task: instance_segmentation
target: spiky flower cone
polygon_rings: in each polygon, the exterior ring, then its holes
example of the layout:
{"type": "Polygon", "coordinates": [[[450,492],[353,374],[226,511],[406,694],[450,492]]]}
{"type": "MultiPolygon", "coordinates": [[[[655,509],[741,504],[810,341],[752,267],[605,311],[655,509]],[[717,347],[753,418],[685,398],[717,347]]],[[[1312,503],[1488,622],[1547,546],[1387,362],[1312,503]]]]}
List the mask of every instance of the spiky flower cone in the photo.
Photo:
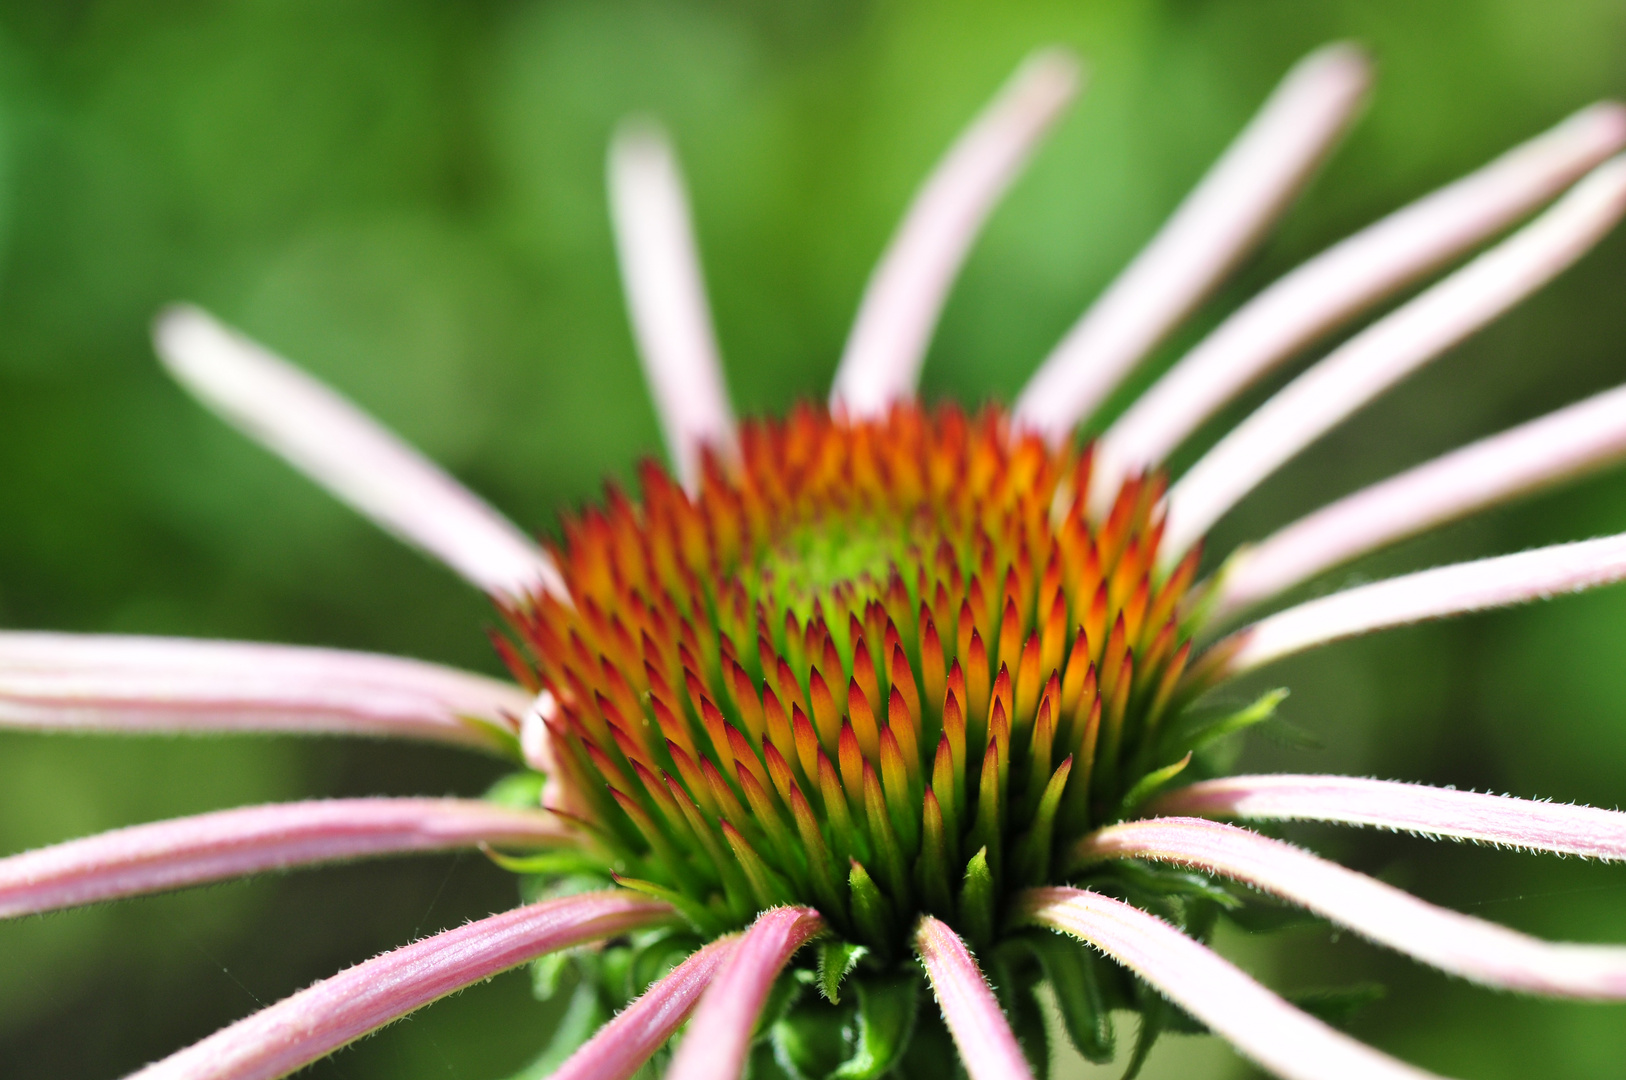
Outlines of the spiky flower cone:
{"type": "Polygon", "coordinates": [[[808,903],[852,938],[885,955],[899,954],[919,912],[935,914],[975,940],[986,940],[1010,888],[1046,883],[1055,852],[1117,812],[1136,782],[1157,765],[1159,727],[1189,650],[1178,610],[1196,563],[1190,556],[1165,581],[1156,578],[1159,480],[1126,483],[1105,523],[1091,527],[1078,494],[1089,490],[1089,457],[1010,434],[1004,414],[899,406],[881,420],[843,423],[814,408],[742,428],[737,464],[711,459],[693,500],[655,464],[644,466],[641,504],[613,490],[606,505],[569,522],[559,563],[575,605],[547,598],[511,612],[524,651],[511,651],[520,678],[551,691],[559,706],[548,726],[561,783],[549,801],[586,831],[620,882],[671,900],[700,928],[718,932],[776,904],[808,903]]]}

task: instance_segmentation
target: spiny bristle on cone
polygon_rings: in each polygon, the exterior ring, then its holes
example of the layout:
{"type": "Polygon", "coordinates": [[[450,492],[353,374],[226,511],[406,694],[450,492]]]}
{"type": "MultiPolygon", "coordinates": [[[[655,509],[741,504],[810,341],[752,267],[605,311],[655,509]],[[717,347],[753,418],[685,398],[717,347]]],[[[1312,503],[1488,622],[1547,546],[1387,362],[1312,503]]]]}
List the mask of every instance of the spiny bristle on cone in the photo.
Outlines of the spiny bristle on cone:
{"type": "Polygon", "coordinates": [[[641,468],[641,504],[617,491],[567,524],[559,561],[575,607],[544,596],[508,612],[520,646],[504,650],[524,682],[554,692],[560,708],[549,726],[559,773],[555,808],[579,823],[626,883],[669,898],[710,929],[742,924],[761,908],[791,902],[814,904],[840,929],[879,948],[894,946],[921,910],[968,930],[990,925],[1005,889],[1046,882],[1055,850],[1116,811],[1124,795],[1151,766],[1150,747],[1190,649],[1179,611],[1197,565],[1193,553],[1164,581],[1155,577],[1162,478],[1131,479],[1098,525],[1084,515],[1090,456],[1012,434],[1002,413],[899,407],[881,421],[849,423],[812,408],[742,427],[738,461],[709,460],[693,499],[652,463],[641,468]]]}

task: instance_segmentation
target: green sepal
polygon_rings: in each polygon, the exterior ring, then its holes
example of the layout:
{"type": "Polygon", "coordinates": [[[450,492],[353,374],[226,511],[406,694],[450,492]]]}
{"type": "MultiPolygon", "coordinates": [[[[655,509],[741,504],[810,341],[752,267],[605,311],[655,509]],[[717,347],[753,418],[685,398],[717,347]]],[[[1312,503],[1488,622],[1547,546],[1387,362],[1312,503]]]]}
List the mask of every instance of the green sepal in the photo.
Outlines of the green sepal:
{"type": "Polygon", "coordinates": [[[594,986],[584,979],[578,986],[547,1047],[540,1055],[512,1076],[508,1080],[544,1080],[553,1073],[610,1018],[610,1014],[603,1004],[594,986]]]}
{"type": "Polygon", "coordinates": [[[525,765],[525,757],[518,737],[506,727],[496,721],[482,717],[461,715],[454,718],[462,725],[478,733],[487,743],[489,749],[516,764],[525,765]]]}
{"type": "Polygon", "coordinates": [[[772,1026],[771,1037],[776,1060],[781,1069],[796,1080],[825,1080],[850,1056],[853,1039],[853,1005],[838,1006],[813,998],[803,1000],[772,1026]]]}
{"type": "Polygon", "coordinates": [[[600,866],[592,872],[553,874],[527,874],[518,879],[518,889],[522,902],[528,903],[603,890],[613,885],[613,875],[606,874],[600,866]]]}
{"type": "Polygon", "coordinates": [[[994,908],[995,886],[988,864],[986,847],[979,849],[968,861],[960,893],[960,920],[969,942],[975,947],[991,942],[994,938],[994,908]]]}
{"type": "Polygon", "coordinates": [[[618,875],[614,875],[613,879],[617,885],[670,903],[684,919],[697,932],[708,937],[718,936],[726,928],[720,924],[711,910],[682,893],[646,880],[618,875]]]}
{"type": "Polygon", "coordinates": [[[1134,1080],[1143,1068],[1149,1054],[1160,1035],[1168,1030],[1178,1011],[1169,1001],[1143,981],[1137,978],[1134,983],[1137,1006],[1140,1017],[1135,1043],[1121,1080],[1134,1080]]]}
{"type": "Polygon", "coordinates": [[[1123,859],[1086,868],[1100,871],[1100,877],[1090,876],[1091,887],[1111,884],[1137,901],[1156,901],[1171,897],[1183,900],[1200,898],[1214,902],[1224,910],[1233,912],[1242,909],[1245,904],[1243,900],[1202,874],[1178,868],[1129,859],[1123,859]]]}
{"type": "Polygon", "coordinates": [[[1289,692],[1286,688],[1276,688],[1266,692],[1246,707],[1216,716],[1196,717],[1176,731],[1171,731],[1164,741],[1163,756],[1182,751],[1197,751],[1226,736],[1254,726],[1270,719],[1289,692]]]}
{"type": "Polygon", "coordinates": [[[844,979],[869,951],[865,946],[837,940],[826,940],[818,944],[818,973],[819,985],[824,998],[834,1005],[840,1002],[839,989],[844,979]]]}
{"type": "Polygon", "coordinates": [[[1146,774],[1139,779],[1121,801],[1117,815],[1120,818],[1124,817],[1144,802],[1185,769],[1191,762],[1193,751],[1188,750],[1180,760],[1146,774]]]}
{"type": "Polygon", "coordinates": [[[1017,982],[1008,994],[1001,996],[1014,1035],[1028,1062],[1035,1080],[1047,1080],[1051,1056],[1048,1033],[1041,1006],[1033,993],[1036,983],[1017,982]]]}
{"type": "Polygon", "coordinates": [[[522,856],[509,855],[486,847],[481,849],[489,859],[500,867],[516,874],[553,876],[562,875],[589,875],[607,879],[611,874],[610,868],[601,860],[578,850],[563,849],[522,856]]]}
{"type": "Polygon", "coordinates": [[[786,1017],[802,998],[806,983],[801,977],[805,972],[794,969],[783,971],[775,980],[757,1020],[753,1033],[753,1040],[765,1037],[778,1023],[786,1017]]]}
{"type": "Polygon", "coordinates": [[[888,954],[898,932],[897,918],[894,906],[882,892],[862,864],[853,859],[850,864],[849,882],[853,919],[857,929],[872,949],[883,956],[888,954]]]}
{"type": "Polygon", "coordinates": [[[899,1080],[966,1080],[967,1074],[956,1047],[937,1008],[923,1007],[918,1011],[916,1024],[906,1052],[891,1075],[899,1080]]]}
{"type": "Polygon", "coordinates": [[[1094,1063],[1109,1063],[1115,1055],[1115,1036],[1108,998],[1102,984],[1100,961],[1091,948],[1074,938],[1058,932],[1036,930],[1023,933],[1010,940],[1027,948],[1036,958],[1052,991],[1068,1037],[1080,1054],[1094,1063]]]}
{"type": "Polygon", "coordinates": [[[531,962],[532,994],[539,1001],[550,1001],[557,993],[565,972],[571,965],[573,957],[572,950],[563,950],[545,954],[531,962]]]}
{"type": "Polygon", "coordinates": [[[907,1050],[919,1010],[920,980],[915,974],[901,976],[859,979],[855,983],[857,998],[857,1041],[852,1055],[831,1074],[837,1080],[877,1080],[890,1071],[907,1050]]]}
{"type": "Polygon", "coordinates": [[[527,769],[507,774],[493,783],[482,796],[483,800],[514,809],[537,810],[541,804],[541,793],[547,778],[543,774],[527,769]]]}

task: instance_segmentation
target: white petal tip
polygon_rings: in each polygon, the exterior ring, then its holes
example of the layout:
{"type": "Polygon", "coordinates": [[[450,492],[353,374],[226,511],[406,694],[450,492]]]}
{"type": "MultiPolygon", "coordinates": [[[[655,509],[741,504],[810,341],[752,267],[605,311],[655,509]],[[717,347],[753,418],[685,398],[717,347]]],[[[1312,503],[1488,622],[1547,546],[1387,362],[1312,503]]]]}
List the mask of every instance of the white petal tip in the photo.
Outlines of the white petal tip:
{"type": "Polygon", "coordinates": [[[670,162],[672,155],[671,142],[666,130],[654,117],[643,114],[635,114],[625,118],[617,124],[611,140],[609,157],[612,168],[624,166],[644,167],[670,162]]]}
{"type": "Polygon", "coordinates": [[[1614,146],[1626,144],[1626,105],[1609,99],[1593,104],[1574,115],[1567,123],[1576,130],[1582,131],[1614,146]]]}
{"type": "Polygon", "coordinates": [[[1080,57],[1070,48],[1060,45],[1050,45],[1034,51],[1023,62],[1016,75],[1017,84],[1036,99],[1064,103],[1077,95],[1083,83],[1085,66],[1080,57]]]}
{"type": "Polygon", "coordinates": [[[194,306],[179,304],[161,310],[153,325],[154,348],[168,372],[202,403],[391,533],[433,555],[485,592],[522,602],[545,591],[568,603],[568,594],[553,561],[526,534],[371,417],[307,373],[194,306]]]}

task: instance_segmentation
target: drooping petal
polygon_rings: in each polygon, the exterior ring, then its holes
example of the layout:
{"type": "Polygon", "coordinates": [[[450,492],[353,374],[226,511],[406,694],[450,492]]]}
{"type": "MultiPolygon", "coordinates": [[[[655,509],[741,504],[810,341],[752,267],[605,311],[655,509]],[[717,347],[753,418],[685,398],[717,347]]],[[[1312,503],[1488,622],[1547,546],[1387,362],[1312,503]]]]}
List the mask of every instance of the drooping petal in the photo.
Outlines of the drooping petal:
{"type": "Polygon", "coordinates": [[[0,858],[0,919],[285,868],[389,854],[436,851],[485,845],[528,848],[574,843],[573,838],[560,822],[547,813],[506,808],[474,800],[413,798],[360,798],[255,806],[136,826],[0,858]]]}
{"type": "Polygon", "coordinates": [[[1518,848],[1610,860],[1626,860],[1626,813],[1579,805],[1561,804],[1404,783],[1331,775],[1259,775],[1230,777],[1196,783],[1161,797],[1144,810],[1148,817],[1186,815],[1264,820],[1305,820],[1367,826],[1518,848]]]}
{"type": "Polygon", "coordinates": [[[892,402],[912,397],[931,336],[952,284],[981,226],[1057,117],[1076,94],[1080,78],[1078,60],[1066,50],[1052,48],[1030,56],[948,152],[919,191],[869,280],[832,386],[831,406],[855,417],[881,415],[892,402]]]}
{"type": "Polygon", "coordinates": [[[689,1014],[738,945],[738,936],[732,935],[710,942],[653,985],[644,994],[603,1027],[550,1076],[548,1080],[628,1080],[689,1016],[689,1014]]]}
{"type": "Polygon", "coordinates": [[[1346,561],[1422,531],[1617,461],[1626,455],[1626,386],[1611,390],[1450,453],[1339,500],[1287,526],[1257,545],[1242,550],[1228,563],[1220,580],[1211,619],[1221,620],[1254,606],[1346,561]]]}
{"type": "Polygon", "coordinates": [[[1401,890],[1279,841],[1231,825],[1194,818],[1157,818],[1112,825],[1084,837],[1074,850],[1075,861],[1126,858],[1170,862],[1230,877],[1308,909],[1371,940],[1447,972],[1490,987],[1551,996],[1601,1000],[1626,1000],[1626,947],[1548,943],[1498,925],[1431,905],[1401,890]]]}
{"type": "Polygon", "coordinates": [[[1018,918],[1076,936],[1127,967],[1233,1045],[1247,1057],[1284,1080],[1424,1080],[1433,1076],[1366,1046],[1293,1007],[1214,952],[1157,917],[1118,900],[1083,890],[1062,887],[1032,889],[1018,897],[1018,918]]]}
{"type": "Polygon", "coordinates": [[[500,750],[497,729],[505,730],[530,707],[530,696],[512,684],[415,660],[321,648],[149,637],[0,632],[0,727],[128,733],[297,732],[411,738],[500,750]]]}
{"type": "Polygon", "coordinates": [[[432,555],[486,592],[519,600],[545,589],[563,598],[567,595],[553,560],[513,524],[413,448],[329,388],[260,345],[232,331],[198,308],[182,305],[165,310],[154,326],[154,343],[159,356],[170,373],[197,398],[235,426],[276,453],[390,533],[432,555]]]}
{"type": "Polygon", "coordinates": [[[802,945],[825,929],[824,921],[815,910],[805,907],[780,907],[763,912],[740,939],[737,946],[706,991],[667,1072],[665,1080],[732,1080],[741,1075],[755,1025],[779,972],[802,945]]]}
{"type": "Polygon", "coordinates": [[[1240,629],[1215,645],[1193,671],[1193,679],[1229,678],[1309,648],[1382,629],[1520,603],[1609,584],[1626,579],[1626,533],[1613,536],[1540,548],[1520,553],[1443,566],[1337,592],[1279,612],[1240,629]]]}
{"type": "Polygon", "coordinates": [[[452,929],[366,961],[282,1000],[135,1074],[130,1080],[276,1080],[437,999],[544,954],[668,920],[673,914],[667,905],[630,892],[616,891],[574,895],[525,906],[452,929]]]}
{"type": "Polygon", "coordinates": [[[1013,420],[1058,444],[1103,401],[1116,385],[1217,283],[1252,246],[1318,164],[1358,109],[1370,79],[1366,58],[1351,45],[1337,44],[1312,53],[1292,69],[1264,106],[1153,239],[1064,337],[1023,389],[1013,409],[1013,420]]]}
{"type": "Polygon", "coordinates": [[[714,332],[685,188],[674,152],[664,132],[646,120],[626,124],[615,136],[609,155],[609,193],[623,285],[644,372],[653,393],[663,433],[680,479],[692,491],[699,482],[702,448],[708,446],[728,459],[737,453],[735,422],[714,332]]]}
{"type": "Polygon", "coordinates": [[[926,972],[946,1023],[972,1080],[1031,1080],[1032,1072],[981,970],[958,935],[944,923],[931,916],[922,917],[915,934],[915,946],[926,972]]]}
{"type": "Polygon", "coordinates": [[[1276,281],[1223,322],[1123,413],[1097,443],[1092,470],[1092,510],[1110,500],[1127,474],[1155,467],[1202,423],[1272,368],[1398,289],[1474,247],[1551,198],[1626,143],[1626,108],[1612,102],[1584,108],[1555,128],[1510,151],[1478,171],[1412,203],[1337,244],[1276,281]]]}
{"type": "Polygon", "coordinates": [[[1512,307],[1569,266],[1606,234],[1626,211],[1626,158],[1616,158],[1595,170],[1531,224],[1348,341],[1281,390],[1218,443],[1171,488],[1160,560],[1170,567],[1232,506],[1286,461],[1385,390],[1512,307]]]}

